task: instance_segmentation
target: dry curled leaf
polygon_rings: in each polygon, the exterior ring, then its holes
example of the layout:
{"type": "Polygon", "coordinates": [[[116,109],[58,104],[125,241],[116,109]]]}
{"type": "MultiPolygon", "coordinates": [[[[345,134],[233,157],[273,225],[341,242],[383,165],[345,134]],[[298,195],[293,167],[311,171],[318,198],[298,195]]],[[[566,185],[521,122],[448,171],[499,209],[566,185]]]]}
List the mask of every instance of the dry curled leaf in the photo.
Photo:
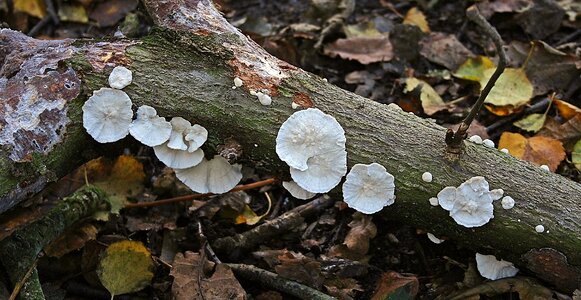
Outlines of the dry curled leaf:
{"type": "Polygon", "coordinates": [[[565,151],[561,142],[554,139],[542,136],[537,136],[529,138],[528,139],[517,133],[504,132],[501,136],[498,147],[500,149],[504,148],[508,149],[510,154],[516,157],[533,163],[539,165],[547,165],[550,170],[554,172],[565,157],[565,151]]]}
{"type": "Polygon", "coordinates": [[[390,61],[393,57],[393,48],[388,37],[354,37],[352,38],[344,39],[340,39],[326,46],[324,50],[324,54],[334,57],[339,56],[344,59],[355,60],[363,64],[368,64],[383,61],[390,61]]]}
{"type": "Polygon", "coordinates": [[[280,262],[280,265],[275,266],[276,273],[285,278],[291,279],[309,286],[320,289],[324,281],[324,278],[321,271],[321,264],[315,260],[300,253],[296,253],[291,251],[286,251],[277,257],[280,262]]]}
{"type": "Polygon", "coordinates": [[[329,256],[333,256],[351,259],[354,260],[360,260],[364,258],[369,249],[369,243],[371,239],[375,237],[377,233],[377,229],[372,220],[372,216],[363,214],[356,212],[353,216],[353,220],[347,225],[351,228],[346,236],[343,244],[333,246],[329,251],[329,256]]]}
{"type": "Polygon", "coordinates": [[[412,25],[414,25],[420,28],[422,32],[427,33],[431,32],[425,16],[417,7],[413,7],[407,12],[405,17],[403,21],[403,24],[412,25]]]}
{"type": "Polygon", "coordinates": [[[412,91],[417,88],[421,85],[420,96],[420,100],[424,113],[428,115],[432,115],[437,112],[447,108],[445,103],[436,91],[426,82],[413,77],[404,79],[406,86],[404,92],[408,93],[412,91]]]}
{"type": "Polygon", "coordinates": [[[376,285],[377,286],[371,299],[373,300],[392,299],[414,299],[419,290],[419,280],[414,276],[406,276],[393,271],[388,272],[383,274],[376,285]]]}
{"type": "Polygon", "coordinates": [[[420,43],[421,47],[420,54],[432,62],[439,64],[450,70],[455,70],[470,57],[475,55],[468,49],[453,35],[440,32],[434,32],[422,39],[420,43]]]}

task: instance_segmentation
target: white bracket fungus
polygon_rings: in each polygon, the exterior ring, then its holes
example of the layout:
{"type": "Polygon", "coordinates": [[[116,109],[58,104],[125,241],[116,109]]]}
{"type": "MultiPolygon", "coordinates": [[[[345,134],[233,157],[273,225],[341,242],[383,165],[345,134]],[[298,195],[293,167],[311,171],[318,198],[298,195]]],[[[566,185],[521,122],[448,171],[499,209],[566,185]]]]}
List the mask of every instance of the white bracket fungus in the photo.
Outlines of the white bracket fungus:
{"type": "Polygon", "coordinates": [[[186,132],[185,139],[189,144],[188,149],[186,149],[190,152],[194,152],[199,148],[206,142],[208,135],[208,131],[203,127],[200,125],[196,124],[187,129],[186,132]]]}
{"type": "Polygon", "coordinates": [[[282,184],[285,189],[295,198],[304,200],[309,199],[315,196],[316,194],[317,193],[312,193],[300,187],[296,182],[292,181],[283,181],[282,184]]]}
{"type": "Polygon", "coordinates": [[[111,88],[118,89],[122,89],[132,83],[132,72],[128,69],[123,66],[116,66],[111,73],[108,79],[109,84],[111,88]]]}
{"type": "Polygon", "coordinates": [[[450,215],[458,224],[469,228],[482,226],[490,221],[493,217],[493,207],[492,202],[501,198],[503,193],[498,190],[489,191],[489,184],[483,177],[479,176],[472,178],[461,184],[458,188],[454,187],[446,187],[437,194],[439,205],[450,212],[450,215]]]}
{"type": "Polygon", "coordinates": [[[483,142],[484,146],[491,148],[495,148],[495,144],[492,140],[488,139],[484,139],[483,142]]]}
{"type": "Polygon", "coordinates": [[[506,196],[502,198],[501,202],[503,209],[507,209],[506,210],[513,208],[515,204],[515,200],[511,197],[510,196],[506,196]]]}
{"type": "Polygon", "coordinates": [[[354,165],[346,177],[345,183],[343,185],[343,192],[344,200],[348,206],[360,212],[367,214],[372,214],[379,211],[384,207],[393,204],[395,199],[395,188],[394,177],[386,171],[382,165],[375,163],[369,165],[359,164],[354,165]]]}
{"type": "Polygon", "coordinates": [[[119,90],[108,88],[101,88],[100,90],[94,91],[92,96],[85,102],[82,108],[83,112],[83,126],[92,137],[100,143],[115,142],[125,137],[129,132],[129,127],[132,120],[133,112],[131,108],[132,104],[131,100],[125,92],[119,90]]]}
{"type": "Polygon", "coordinates": [[[422,175],[422,180],[429,183],[432,182],[433,177],[431,173],[429,172],[424,172],[422,175]]]}
{"type": "Polygon", "coordinates": [[[191,168],[175,170],[176,177],[192,190],[199,193],[213,193],[218,194],[227,192],[234,188],[242,178],[241,165],[230,165],[226,159],[216,154],[213,159],[209,160],[203,159],[201,163],[191,168]]]}
{"type": "Polygon", "coordinates": [[[181,117],[173,117],[170,122],[172,126],[172,130],[167,146],[172,149],[179,150],[187,150],[189,146],[185,144],[184,140],[185,132],[192,127],[190,122],[181,117]]]}
{"type": "Polygon", "coordinates": [[[503,278],[512,277],[518,273],[519,269],[514,267],[513,263],[506,261],[502,260],[498,261],[494,255],[483,255],[479,253],[476,253],[476,258],[477,268],[480,274],[484,277],[491,280],[495,280],[503,278]]]}
{"type": "Polygon", "coordinates": [[[151,147],[160,145],[164,143],[169,139],[172,129],[171,124],[161,117],[157,116],[156,110],[150,106],[144,105],[139,107],[136,114],[136,119],[131,124],[129,128],[129,133],[137,140],[146,145],[151,147]]]}
{"type": "Polygon", "coordinates": [[[535,225],[535,230],[537,233],[541,233],[545,231],[545,229],[543,225],[537,225],[536,227],[535,225]]]}
{"type": "Polygon", "coordinates": [[[204,153],[199,147],[206,141],[208,133],[206,129],[199,125],[192,126],[190,122],[180,117],[174,117],[170,122],[172,126],[170,137],[167,143],[154,147],[155,154],[163,163],[172,168],[179,169],[183,169],[192,167],[200,163],[204,157],[204,153]]]}
{"type": "Polygon", "coordinates": [[[197,165],[202,162],[202,160],[204,157],[204,153],[202,149],[198,149],[192,152],[185,150],[178,150],[169,148],[166,143],[161,145],[155,146],[153,147],[155,154],[159,160],[169,167],[176,169],[183,169],[190,168],[197,165]]]}
{"type": "Polygon", "coordinates": [[[337,186],[347,170],[345,145],[346,141],[344,131],[336,119],[315,108],[311,108],[293,113],[281,126],[276,139],[276,151],[280,159],[284,161],[291,167],[290,172],[293,179],[299,186],[310,192],[317,193],[325,193],[337,186]]]}
{"type": "Polygon", "coordinates": [[[444,242],[445,240],[440,239],[436,237],[436,236],[431,233],[428,232],[427,235],[428,239],[434,243],[436,244],[440,244],[444,242]]]}
{"type": "Polygon", "coordinates": [[[474,135],[470,137],[469,140],[470,141],[476,144],[482,144],[483,142],[482,138],[478,135],[474,135]]]}

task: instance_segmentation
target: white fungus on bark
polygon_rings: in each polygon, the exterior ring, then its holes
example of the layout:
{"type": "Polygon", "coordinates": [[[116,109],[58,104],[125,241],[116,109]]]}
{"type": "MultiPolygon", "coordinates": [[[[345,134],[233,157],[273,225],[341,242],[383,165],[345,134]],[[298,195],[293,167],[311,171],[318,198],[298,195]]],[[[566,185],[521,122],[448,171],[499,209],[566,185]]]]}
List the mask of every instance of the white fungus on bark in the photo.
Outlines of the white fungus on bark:
{"type": "Polygon", "coordinates": [[[541,165],[540,168],[548,172],[550,172],[550,168],[546,165],[541,165]]]}
{"type": "Polygon", "coordinates": [[[437,198],[441,207],[450,212],[450,215],[458,224],[469,228],[482,226],[490,221],[493,217],[493,207],[492,202],[499,199],[502,195],[498,190],[490,191],[488,182],[482,176],[477,176],[472,178],[461,184],[458,188],[454,187],[446,187],[438,193],[437,198]]]}
{"type": "Polygon", "coordinates": [[[204,153],[202,149],[198,149],[192,152],[185,150],[178,150],[167,147],[167,143],[153,147],[156,157],[162,162],[169,167],[176,169],[184,169],[193,167],[200,163],[204,157],[204,153]]]}
{"type": "Polygon", "coordinates": [[[382,165],[375,163],[367,165],[361,164],[357,164],[352,167],[351,171],[347,174],[345,182],[343,185],[343,195],[345,203],[350,207],[360,212],[367,214],[372,214],[378,212],[386,206],[393,204],[395,199],[395,188],[394,177],[386,171],[382,165]]]}
{"type": "Polygon", "coordinates": [[[123,66],[116,66],[109,75],[108,82],[111,88],[118,89],[122,89],[132,83],[132,73],[130,70],[123,66]]]}
{"type": "Polygon", "coordinates": [[[432,182],[433,177],[431,173],[429,172],[424,172],[422,175],[422,180],[429,183],[432,182]]]}
{"type": "Polygon", "coordinates": [[[226,159],[216,154],[213,159],[209,160],[203,159],[201,163],[191,168],[175,170],[176,174],[176,177],[192,190],[199,193],[212,193],[219,194],[228,192],[237,185],[242,178],[241,165],[230,165],[226,159]]]}
{"type": "Polygon", "coordinates": [[[436,236],[431,233],[428,232],[427,235],[428,239],[434,243],[436,244],[440,244],[444,242],[445,240],[440,239],[436,237],[436,236]]]}
{"type": "Polygon", "coordinates": [[[312,198],[317,195],[315,194],[317,193],[312,193],[300,187],[296,182],[292,181],[283,181],[282,184],[285,189],[294,197],[298,199],[306,200],[312,198]]]}
{"type": "Polygon", "coordinates": [[[488,139],[485,139],[481,142],[485,145],[484,146],[491,148],[495,148],[495,144],[492,140],[488,139]]]}
{"type": "Polygon", "coordinates": [[[510,277],[514,277],[518,273],[519,269],[515,267],[513,263],[506,261],[502,260],[498,261],[494,255],[483,255],[479,253],[476,253],[476,258],[477,268],[479,272],[483,277],[488,279],[493,280],[510,277]]]}
{"type": "Polygon", "coordinates": [[[167,145],[170,149],[179,150],[188,150],[188,144],[187,146],[184,139],[187,130],[191,128],[191,123],[183,118],[181,117],[173,117],[170,122],[172,126],[170,137],[167,145]]]}
{"type": "Polygon", "coordinates": [[[535,230],[537,233],[541,233],[545,231],[545,229],[543,225],[537,225],[536,227],[535,225],[535,230]]]}
{"type": "Polygon", "coordinates": [[[469,140],[470,141],[476,144],[482,144],[483,142],[482,138],[478,135],[474,135],[470,137],[469,140]]]}
{"type": "Polygon", "coordinates": [[[434,197],[430,198],[429,197],[429,201],[430,205],[434,206],[438,206],[439,204],[438,198],[434,197]]]}
{"type": "Polygon", "coordinates": [[[165,143],[154,147],[154,151],[159,160],[171,168],[180,169],[190,168],[200,163],[204,157],[204,153],[200,148],[207,139],[207,130],[203,127],[197,124],[192,126],[190,122],[180,117],[175,117],[170,121],[172,128],[169,140],[165,143]]]}
{"type": "Polygon", "coordinates": [[[259,101],[262,105],[267,106],[272,104],[272,98],[267,94],[261,92],[257,92],[256,95],[259,101]]]}
{"type": "Polygon", "coordinates": [[[129,132],[135,139],[148,146],[152,147],[160,145],[166,142],[170,136],[172,128],[171,124],[161,117],[157,116],[156,110],[150,106],[144,105],[139,107],[136,114],[136,119],[131,124],[129,128],[129,132]]]}
{"type": "Polygon", "coordinates": [[[504,153],[509,154],[509,150],[505,148],[503,148],[499,150],[504,153]]]}
{"type": "Polygon", "coordinates": [[[118,141],[128,135],[130,125],[132,120],[133,112],[131,108],[132,104],[131,100],[125,92],[119,90],[108,88],[101,88],[100,90],[94,91],[92,96],[85,102],[82,108],[83,112],[83,126],[92,137],[100,143],[106,143],[118,141]]]}
{"type": "Polygon", "coordinates": [[[187,151],[192,152],[196,151],[199,148],[206,142],[208,135],[208,131],[200,125],[196,124],[186,130],[184,139],[188,143],[188,147],[187,151]]]}
{"type": "Polygon", "coordinates": [[[502,198],[501,203],[502,207],[507,210],[513,208],[515,204],[515,200],[511,197],[510,196],[506,196],[502,198]]]}
{"type": "Polygon", "coordinates": [[[276,152],[281,160],[285,161],[290,167],[291,176],[298,185],[308,191],[315,193],[325,193],[337,186],[347,170],[345,145],[346,141],[344,131],[336,119],[315,108],[310,108],[305,110],[297,111],[284,122],[279,130],[276,140],[276,152]]]}
{"type": "Polygon", "coordinates": [[[238,88],[242,86],[243,86],[243,82],[240,78],[236,77],[235,77],[233,81],[234,81],[234,88],[238,88]]]}

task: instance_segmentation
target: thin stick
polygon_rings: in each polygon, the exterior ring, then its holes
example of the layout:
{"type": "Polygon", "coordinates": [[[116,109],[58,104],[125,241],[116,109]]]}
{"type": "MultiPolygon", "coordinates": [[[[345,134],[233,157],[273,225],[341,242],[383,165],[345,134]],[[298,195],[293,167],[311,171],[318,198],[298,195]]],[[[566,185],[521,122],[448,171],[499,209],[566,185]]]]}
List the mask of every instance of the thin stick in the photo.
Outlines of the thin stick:
{"type": "Polygon", "coordinates": [[[494,86],[496,82],[505,69],[507,61],[506,55],[502,47],[504,43],[498,32],[492,26],[479,12],[475,5],[467,9],[467,17],[481,27],[484,31],[492,40],[497,50],[499,57],[499,62],[495,71],[480,94],[478,99],[467,116],[462,122],[455,133],[452,129],[448,129],[445,140],[448,147],[448,152],[460,154],[462,147],[461,141],[466,137],[467,131],[477,114],[481,109],[488,95],[494,86]]]}
{"type": "MultiPolygon", "coordinates": [[[[179,202],[188,201],[208,197],[216,194],[212,193],[207,193],[203,194],[194,194],[177,197],[156,201],[151,202],[129,203],[124,206],[124,208],[133,208],[148,207],[152,207],[171,204],[179,202]]],[[[273,183],[277,180],[273,178],[269,178],[264,180],[244,185],[238,185],[228,192],[233,192],[246,190],[253,189],[265,186],[273,183]]]]}
{"type": "Polygon", "coordinates": [[[15,300],[24,285],[32,274],[35,269],[36,271],[37,261],[38,263],[38,259],[37,257],[23,277],[20,281],[16,283],[14,288],[9,298],[9,300],[15,300]]]}

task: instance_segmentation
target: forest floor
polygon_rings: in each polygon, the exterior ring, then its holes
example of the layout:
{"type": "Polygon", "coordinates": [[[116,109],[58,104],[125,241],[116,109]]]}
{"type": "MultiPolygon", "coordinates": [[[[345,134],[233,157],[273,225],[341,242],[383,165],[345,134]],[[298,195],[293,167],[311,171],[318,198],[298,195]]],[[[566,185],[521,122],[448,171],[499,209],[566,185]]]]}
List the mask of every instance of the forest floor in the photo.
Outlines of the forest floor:
{"type": "MultiPolygon", "coordinates": [[[[221,0],[216,3],[227,19],[272,54],[287,62],[327,79],[332,84],[384,104],[395,103],[410,113],[429,118],[444,126],[455,126],[466,116],[497,60],[497,50],[480,28],[466,19],[465,12],[470,5],[477,5],[480,11],[499,32],[505,44],[510,69],[477,117],[468,134],[494,141],[496,147],[581,183],[581,4],[568,0],[548,1],[506,0],[491,1],[283,0],[221,0]]],[[[103,286],[103,259],[110,244],[128,239],[141,242],[154,259],[153,278],[135,278],[136,283],[151,279],[151,285],[115,299],[215,299],[296,299],[287,293],[270,288],[247,277],[207,270],[204,266],[219,262],[253,265],[314,288],[339,299],[447,299],[462,292],[471,291],[458,299],[542,299],[549,295],[555,299],[581,299],[581,295],[558,291],[521,269],[514,281],[489,281],[479,275],[474,252],[460,247],[449,239],[437,244],[428,239],[426,230],[355,212],[338,199],[317,196],[320,203],[308,216],[287,221],[297,225],[253,247],[224,253],[208,246],[217,240],[235,234],[248,233],[261,224],[304,206],[307,202],[292,197],[280,184],[269,181],[270,175],[245,168],[242,184],[250,189],[208,198],[177,202],[167,205],[127,208],[105,221],[91,220],[77,227],[48,249],[37,264],[47,299],[110,299],[110,294],[103,286]],[[199,287],[200,295],[185,297],[190,284],[199,287]],[[254,188],[246,185],[264,181],[264,186],[254,188]]],[[[121,37],[136,38],[147,34],[153,24],[137,0],[73,0],[69,1],[13,0],[0,3],[1,25],[44,39],[121,37]]],[[[149,147],[137,148],[92,162],[43,191],[41,205],[32,200],[30,206],[2,214],[0,222],[6,229],[0,239],[9,235],[11,231],[38,218],[57,201],[84,184],[85,178],[136,204],[193,194],[155,156],[149,147]]],[[[0,280],[0,298],[5,299],[11,290],[6,280],[0,280]]],[[[119,263],[117,272],[123,273],[125,265],[119,263]]]]}

